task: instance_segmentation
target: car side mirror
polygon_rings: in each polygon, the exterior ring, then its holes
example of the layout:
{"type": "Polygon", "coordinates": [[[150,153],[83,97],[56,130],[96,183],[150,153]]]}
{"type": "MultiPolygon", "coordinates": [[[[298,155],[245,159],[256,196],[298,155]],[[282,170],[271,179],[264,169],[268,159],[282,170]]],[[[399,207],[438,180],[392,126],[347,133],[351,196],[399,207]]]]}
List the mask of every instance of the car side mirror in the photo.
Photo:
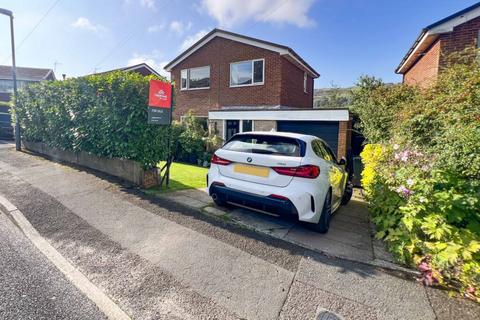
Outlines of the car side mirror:
{"type": "Polygon", "coordinates": [[[338,165],[346,165],[347,162],[345,157],[343,157],[338,161],[338,165]]]}

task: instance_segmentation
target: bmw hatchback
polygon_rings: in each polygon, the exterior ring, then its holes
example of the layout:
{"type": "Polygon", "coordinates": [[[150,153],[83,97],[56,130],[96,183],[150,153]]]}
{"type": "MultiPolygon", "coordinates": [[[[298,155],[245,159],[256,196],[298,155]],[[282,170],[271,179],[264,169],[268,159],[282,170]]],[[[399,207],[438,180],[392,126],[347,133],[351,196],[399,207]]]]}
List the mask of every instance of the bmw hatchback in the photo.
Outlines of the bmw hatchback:
{"type": "Polygon", "coordinates": [[[328,232],[331,215],[338,209],[340,205],[348,203],[352,194],[352,186],[345,168],[346,163],[344,158],[337,162],[335,155],[324,141],[314,136],[291,133],[269,132],[249,132],[235,135],[221,148],[214,153],[211,160],[211,165],[207,178],[209,194],[217,205],[222,206],[229,204],[276,215],[294,215],[299,221],[306,222],[314,229],[322,233],[328,232]]]}

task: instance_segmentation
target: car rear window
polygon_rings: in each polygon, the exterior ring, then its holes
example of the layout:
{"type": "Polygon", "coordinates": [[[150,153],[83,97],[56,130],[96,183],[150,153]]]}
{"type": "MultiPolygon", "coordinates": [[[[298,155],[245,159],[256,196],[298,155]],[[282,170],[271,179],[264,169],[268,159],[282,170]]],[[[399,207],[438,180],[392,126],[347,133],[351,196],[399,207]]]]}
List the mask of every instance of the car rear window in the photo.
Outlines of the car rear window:
{"type": "Polygon", "coordinates": [[[304,155],[304,147],[301,141],[293,138],[277,136],[261,135],[236,135],[229,140],[223,147],[224,150],[243,152],[263,154],[281,155],[284,156],[299,157],[304,155]]]}

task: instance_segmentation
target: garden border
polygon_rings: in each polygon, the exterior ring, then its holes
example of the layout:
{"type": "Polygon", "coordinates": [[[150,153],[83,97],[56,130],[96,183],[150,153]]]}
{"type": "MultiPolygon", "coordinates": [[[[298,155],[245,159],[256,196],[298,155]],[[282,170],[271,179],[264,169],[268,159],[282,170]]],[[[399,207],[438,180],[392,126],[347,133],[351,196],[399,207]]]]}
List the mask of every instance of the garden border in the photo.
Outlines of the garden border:
{"type": "Polygon", "coordinates": [[[66,162],[78,165],[99,171],[128,181],[143,188],[147,188],[158,185],[158,168],[153,168],[149,170],[144,170],[140,163],[132,160],[115,158],[104,158],[83,151],[77,152],[66,150],[62,150],[50,147],[41,142],[35,142],[23,141],[23,144],[26,149],[32,152],[43,155],[55,161],[66,162]]]}

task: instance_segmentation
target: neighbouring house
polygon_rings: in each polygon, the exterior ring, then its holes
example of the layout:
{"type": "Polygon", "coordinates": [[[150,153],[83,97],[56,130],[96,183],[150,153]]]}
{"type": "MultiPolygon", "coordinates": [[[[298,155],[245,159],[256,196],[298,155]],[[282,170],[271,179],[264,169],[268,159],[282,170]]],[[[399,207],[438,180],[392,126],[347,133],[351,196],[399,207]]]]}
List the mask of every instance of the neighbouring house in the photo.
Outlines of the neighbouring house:
{"type": "Polygon", "coordinates": [[[434,23],[424,28],[397,68],[396,73],[403,75],[403,83],[411,85],[418,85],[422,87],[426,87],[439,76],[438,75],[447,64],[447,60],[451,54],[465,50],[467,48],[480,48],[480,2],[467,8],[434,23]]]}
{"type": "Polygon", "coordinates": [[[145,63],[140,63],[140,64],[124,67],[114,69],[106,71],[94,73],[95,74],[103,74],[118,71],[130,72],[134,72],[138,73],[143,76],[155,75],[160,77],[161,75],[155,70],[147,64],[145,63]]]}
{"type": "MultiPolygon", "coordinates": [[[[4,138],[11,139],[13,136],[13,132],[12,121],[9,110],[10,108],[9,104],[13,90],[13,82],[12,67],[10,66],[0,65],[0,138],[4,138]]],[[[17,87],[19,89],[31,83],[49,80],[56,80],[55,75],[52,69],[23,67],[16,67],[17,77],[17,87]]]]}
{"type": "Polygon", "coordinates": [[[196,117],[206,119],[210,131],[218,133],[225,141],[238,132],[276,130],[311,134],[324,138],[337,153],[339,157],[346,156],[350,148],[350,116],[347,109],[313,109],[314,79],[319,77],[319,73],[315,70],[293,50],[286,46],[230,32],[218,29],[214,29],[166,65],[165,70],[171,73],[171,80],[175,82],[175,90],[176,104],[174,110],[174,118],[178,120],[190,110],[196,117]]]}

